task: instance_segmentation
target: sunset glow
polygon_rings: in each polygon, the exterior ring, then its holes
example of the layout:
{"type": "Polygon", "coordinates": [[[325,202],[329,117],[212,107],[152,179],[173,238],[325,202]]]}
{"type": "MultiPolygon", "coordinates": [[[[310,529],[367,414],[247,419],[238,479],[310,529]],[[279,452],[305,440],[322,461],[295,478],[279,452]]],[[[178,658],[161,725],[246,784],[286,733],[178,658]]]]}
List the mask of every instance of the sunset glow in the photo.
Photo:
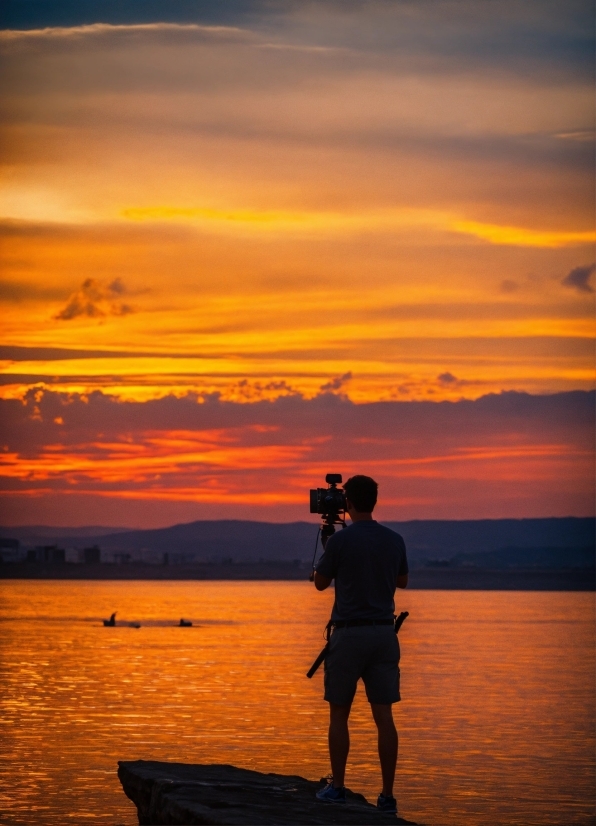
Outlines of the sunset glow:
{"type": "Polygon", "coordinates": [[[0,51],[7,80],[2,126],[4,150],[1,197],[3,337],[0,398],[6,430],[1,457],[6,492],[3,522],[170,524],[175,520],[235,515],[280,520],[306,517],[306,492],[329,470],[368,472],[381,478],[387,518],[586,515],[593,511],[593,432],[589,412],[594,384],[593,85],[581,15],[533,2],[500,15],[491,3],[450,9],[447,28],[443,4],[378,3],[363,9],[354,4],[290,4],[273,14],[219,20],[91,21],[0,30],[0,51]]]}

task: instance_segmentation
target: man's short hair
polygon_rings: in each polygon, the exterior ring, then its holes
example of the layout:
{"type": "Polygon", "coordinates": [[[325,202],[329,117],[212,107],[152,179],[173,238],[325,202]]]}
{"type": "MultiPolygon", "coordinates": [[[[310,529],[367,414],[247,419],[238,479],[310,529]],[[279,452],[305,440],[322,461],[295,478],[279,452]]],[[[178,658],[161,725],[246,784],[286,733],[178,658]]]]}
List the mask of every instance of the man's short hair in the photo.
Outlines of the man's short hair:
{"type": "Polygon", "coordinates": [[[367,513],[372,512],[377,502],[378,489],[378,485],[376,481],[370,477],[363,475],[355,475],[347,480],[343,487],[347,498],[358,512],[367,513]]]}

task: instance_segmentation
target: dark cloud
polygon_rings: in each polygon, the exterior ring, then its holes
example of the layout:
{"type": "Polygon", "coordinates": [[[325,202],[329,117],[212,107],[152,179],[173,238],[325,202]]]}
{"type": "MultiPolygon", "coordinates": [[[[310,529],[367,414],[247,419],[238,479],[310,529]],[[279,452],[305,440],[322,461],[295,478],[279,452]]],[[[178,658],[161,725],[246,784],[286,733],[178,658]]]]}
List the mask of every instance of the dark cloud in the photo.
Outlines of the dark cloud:
{"type": "Polygon", "coordinates": [[[146,353],[133,353],[125,351],[90,350],[47,347],[35,347],[0,345],[0,360],[17,361],[56,361],[76,359],[115,358],[128,358],[132,356],[138,356],[155,355],[146,353]]]}
{"type": "Polygon", "coordinates": [[[35,451],[54,439],[52,422],[59,417],[65,424],[65,444],[117,439],[134,433],[140,439],[144,433],[163,431],[201,431],[269,427],[283,433],[284,444],[299,444],[318,435],[331,436],[339,445],[360,437],[378,440],[380,433],[394,444],[409,444],[418,456],[442,445],[441,452],[474,440],[488,446],[496,435],[516,431],[520,441],[543,439],[545,433],[566,432],[572,442],[584,428],[583,438],[593,439],[594,392],[578,391],[540,396],[514,392],[486,395],[474,401],[441,402],[393,401],[356,404],[338,394],[323,392],[310,400],[294,393],[273,400],[248,403],[223,402],[217,393],[200,396],[193,392],[181,397],[171,395],[143,402],[125,401],[98,391],[86,395],[31,388],[23,400],[0,400],[2,420],[12,435],[8,441],[12,448],[35,451]]]}
{"type": "Polygon", "coordinates": [[[65,385],[69,386],[76,385],[99,387],[103,386],[111,388],[122,384],[129,381],[121,376],[95,375],[76,375],[60,376],[44,374],[2,373],[0,376],[0,386],[13,386],[21,388],[25,385],[31,386],[44,385],[65,385]]]}
{"type": "Polygon", "coordinates": [[[111,350],[93,350],[52,347],[36,347],[0,345],[0,360],[17,361],[59,361],[76,359],[115,358],[145,358],[208,359],[219,358],[223,356],[217,353],[183,352],[131,351],[111,350]]]}
{"type": "Polygon", "coordinates": [[[55,519],[67,520],[74,507],[80,520],[100,512],[103,520],[124,519],[129,524],[169,523],[196,518],[245,518],[284,521],[307,516],[307,491],[330,471],[373,474],[380,482],[385,504],[380,518],[465,518],[587,514],[593,509],[594,393],[579,391],[539,397],[516,392],[487,395],[475,401],[439,402],[381,402],[356,405],[338,393],[324,392],[309,400],[293,392],[270,402],[239,403],[222,401],[218,394],[170,396],[143,402],[122,401],[97,391],[84,396],[34,388],[22,399],[0,400],[4,476],[2,485],[11,492],[11,509],[18,504],[20,520],[31,524],[50,508],[55,519]]]}
{"type": "Polygon", "coordinates": [[[333,393],[341,390],[348,381],[352,379],[352,375],[351,370],[343,375],[335,378],[327,382],[320,387],[320,390],[324,393],[333,393]]]}
{"type": "MultiPolygon", "coordinates": [[[[383,346],[397,353],[406,362],[417,361],[421,358],[443,361],[447,358],[459,362],[466,359],[470,352],[479,351],[493,359],[498,358],[506,360],[513,356],[518,357],[522,354],[528,361],[553,357],[585,360],[591,358],[594,349],[591,338],[552,336],[497,337],[483,338],[475,335],[463,338],[415,338],[401,337],[381,339],[383,346]]],[[[15,361],[59,361],[75,359],[120,358],[217,359],[225,357],[225,352],[170,351],[106,350],[0,345],[0,360],[15,361]]],[[[279,350],[271,349],[270,356],[275,359],[294,360],[304,360],[304,349],[279,350]]],[[[345,348],[316,347],[317,355],[323,360],[338,359],[345,355],[345,348]]],[[[373,358],[377,340],[354,338],[353,345],[358,353],[370,353],[373,358]]],[[[258,358],[262,352],[247,349],[236,355],[250,359],[258,358]]],[[[215,377],[218,373],[204,373],[200,374],[215,377]]],[[[172,373],[173,377],[193,374],[172,373]]]]}
{"type": "Polygon", "coordinates": [[[596,270],[596,264],[594,263],[584,266],[580,266],[573,269],[562,279],[561,284],[565,286],[573,288],[580,292],[587,293],[594,293],[594,289],[589,282],[592,275],[596,270]]]}
{"type": "Polygon", "coordinates": [[[437,379],[440,383],[444,385],[457,384],[458,380],[451,372],[445,372],[438,375],[437,379]]]}
{"type": "Polygon", "coordinates": [[[57,320],[71,320],[79,317],[98,318],[109,316],[120,316],[129,314],[134,311],[131,306],[119,300],[126,291],[121,279],[117,278],[106,286],[99,280],[92,278],[88,278],[83,281],[80,288],[71,295],[65,307],[53,317],[57,320]]]}

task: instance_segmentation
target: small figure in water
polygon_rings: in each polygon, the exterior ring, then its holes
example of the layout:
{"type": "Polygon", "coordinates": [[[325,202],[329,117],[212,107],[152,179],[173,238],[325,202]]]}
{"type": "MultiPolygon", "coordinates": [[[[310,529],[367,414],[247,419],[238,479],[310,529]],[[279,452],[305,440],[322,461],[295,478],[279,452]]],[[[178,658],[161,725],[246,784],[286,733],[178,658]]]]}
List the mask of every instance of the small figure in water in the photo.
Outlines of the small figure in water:
{"type": "Polygon", "coordinates": [[[115,617],[117,612],[113,612],[111,615],[109,620],[103,620],[103,623],[104,627],[113,627],[117,624],[116,623],[115,617]]]}
{"type": "Polygon", "coordinates": [[[179,624],[180,627],[192,627],[192,621],[186,620],[185,620],[181,618],[179,624]]]}

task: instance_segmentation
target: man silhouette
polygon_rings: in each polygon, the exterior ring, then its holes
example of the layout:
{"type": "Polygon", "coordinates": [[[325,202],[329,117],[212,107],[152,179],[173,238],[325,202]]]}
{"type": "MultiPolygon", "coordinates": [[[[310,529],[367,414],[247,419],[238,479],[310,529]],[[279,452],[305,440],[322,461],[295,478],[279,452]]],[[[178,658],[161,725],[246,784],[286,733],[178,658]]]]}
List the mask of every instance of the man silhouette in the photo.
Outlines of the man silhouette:
{"type": "Polygon", "coordinates": [[[397,804],[393,792],[398,750],[398,737],[392,714],[392,704],[399,701],[399,645],[394,629],[394,596],[396,588],[407,588],[408,568],[405,545],[401,536],[376,522],[371,515],[377,501],[378,485],[371,477],[356,474],[345,483],[344,488],[351,525],[324,540],[324,553],[316,567],[313,581],[317,590],[324,591],[335,579],[335,600],[331,617],[332,632],[325,664],[325,698],[330,708],[329,745],[332,779],[326,787],[317,793],[318,799],[339,803],[345,803],[344,777],[349,750],[348,720],[358,680],[362,678],[378,733],[378,748],[383,787],[376,806],[386,813],[397,813],[397,804]]]}

